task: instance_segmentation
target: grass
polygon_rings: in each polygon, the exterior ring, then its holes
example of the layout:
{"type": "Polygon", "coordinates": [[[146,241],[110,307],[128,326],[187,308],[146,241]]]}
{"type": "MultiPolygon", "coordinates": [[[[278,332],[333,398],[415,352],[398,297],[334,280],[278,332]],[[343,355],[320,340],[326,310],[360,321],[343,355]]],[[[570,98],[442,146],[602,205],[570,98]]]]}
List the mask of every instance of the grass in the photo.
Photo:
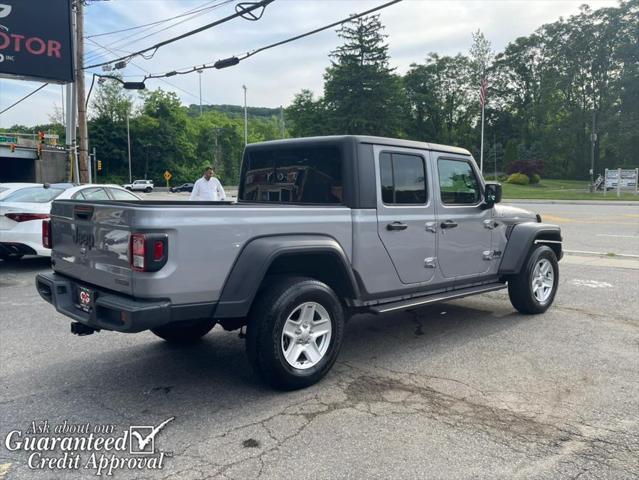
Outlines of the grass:
{"type": "Polygon", "coordinates": [[[587,181],[542,179],[540,183],[536,185],[525,185],[525,186],[502,183],[503,189],[503,197],[505,200],[512,199],[538,199],[561,200],[589,200],[626,201],[630,200],[639,201],[639,195],[633,192],[621,192],[621,196],[617,198],[616,191],[610,191],[604,196],[602,191],[591,193],[588,190],[589,184],[587,181]]]}

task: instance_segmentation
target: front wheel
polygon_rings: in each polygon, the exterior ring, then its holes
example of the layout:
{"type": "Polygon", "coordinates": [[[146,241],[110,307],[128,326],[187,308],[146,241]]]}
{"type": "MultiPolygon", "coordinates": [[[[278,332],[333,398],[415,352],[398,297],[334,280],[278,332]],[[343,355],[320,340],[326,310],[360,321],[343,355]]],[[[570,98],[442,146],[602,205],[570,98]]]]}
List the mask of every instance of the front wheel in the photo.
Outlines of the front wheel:
{"type": "Polygon", "coordinates": [[[156,335],[170,343],[175,344],[189,344],[197,341],[211,330],[215,325],[215,321],[206,319],[190,322],[179,322],[166,325],[150,330],[156,335]]]}
{"type": "Polygon", "coordinates": [[[520,313],[529,314],[537,314],[545,312],[552,304],[558,287],[559,275],[558,262],[554,251],[549,247],[541,245],[532,250],[521,272],[508,280],[508,290],[511,303],[520,313]]]}
{"type": "Polygon", "coordinates": [[[331,288],[325,284],[313,279],[301,277],[285,277],[264,290],[254,304],[249,315],[247,330],[247,354],[253,367],[266,383],[276,388],[284,390],[293,390],[307,387],[317,382],[324,377],[334,364],[342,344],[344,329],[344,315],[341,303],[331,288]]]}

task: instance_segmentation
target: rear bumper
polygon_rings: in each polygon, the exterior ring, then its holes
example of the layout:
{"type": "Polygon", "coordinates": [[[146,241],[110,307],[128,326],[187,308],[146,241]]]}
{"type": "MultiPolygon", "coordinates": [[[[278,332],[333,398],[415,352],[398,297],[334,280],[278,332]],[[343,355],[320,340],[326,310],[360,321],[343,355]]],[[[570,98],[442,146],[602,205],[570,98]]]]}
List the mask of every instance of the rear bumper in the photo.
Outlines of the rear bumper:
{"type": "Polygon", "coordinates": [[[37,251],[31,247],[27,245],[21,243],[7,242],[0,242],[0,258],[4,258],[8,257],[24,255],[38,255],[37,251]]]}
{"type": "MultiPolygon", "coordinates": [[[[33,231],[25,231],[21,229],[4,230],[0,231],[0,254],[10,254],[50,256],[50,250],[43,247],[42,243],[41,220],[37,227],[37,232],[33,231]]],[[[25,223],[33,223],[31,222],[22,222],[25,223]]],[[[29,228],[33,230],[32,226],[29,228]]]]}
{"type": "Polygon", "coordinates": [[[78,322],[96,329],[102,329],[130,333],[134,333],[162,326],[170,323],[194,320],[213,317],[216,303],[205,303],[182,305],[175,305],[166,300],[142,300],[102,290],[86,284],[78,282],[68,277],[51,272],[36,275],[36,288],[43,299],[54,306],[56,310],[78,322]],[[75,294],[77,286],[89,287],[95,294],[93,307],[90,312],[85,312],[76,306],[75,294]]]}

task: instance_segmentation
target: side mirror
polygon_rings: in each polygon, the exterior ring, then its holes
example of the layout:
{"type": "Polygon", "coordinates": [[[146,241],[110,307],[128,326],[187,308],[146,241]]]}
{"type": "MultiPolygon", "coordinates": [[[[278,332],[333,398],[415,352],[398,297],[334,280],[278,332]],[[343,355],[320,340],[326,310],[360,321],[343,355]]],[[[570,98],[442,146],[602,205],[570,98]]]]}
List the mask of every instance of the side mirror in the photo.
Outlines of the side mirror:
{"type": "Polygon", "coordinates": [[[485,208],[492,208],[496,203],[500,203],[502,199],[502,185],[497,182],[487,182],[485,186],[484,197],[484,202],[485,208]]]}

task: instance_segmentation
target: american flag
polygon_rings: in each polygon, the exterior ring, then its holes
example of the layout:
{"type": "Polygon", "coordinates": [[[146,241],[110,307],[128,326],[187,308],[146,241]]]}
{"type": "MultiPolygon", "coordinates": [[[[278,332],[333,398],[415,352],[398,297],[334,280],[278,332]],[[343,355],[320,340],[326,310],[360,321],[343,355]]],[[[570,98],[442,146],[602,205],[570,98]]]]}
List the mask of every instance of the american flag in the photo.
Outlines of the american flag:
{"type": "Polygon", "coordinates": [[[486,78],[483,78],[481,82],[480,93],[480,104],[482,108],[484,107],[487,97],[487,93],[488,83],[486,78]]]}

